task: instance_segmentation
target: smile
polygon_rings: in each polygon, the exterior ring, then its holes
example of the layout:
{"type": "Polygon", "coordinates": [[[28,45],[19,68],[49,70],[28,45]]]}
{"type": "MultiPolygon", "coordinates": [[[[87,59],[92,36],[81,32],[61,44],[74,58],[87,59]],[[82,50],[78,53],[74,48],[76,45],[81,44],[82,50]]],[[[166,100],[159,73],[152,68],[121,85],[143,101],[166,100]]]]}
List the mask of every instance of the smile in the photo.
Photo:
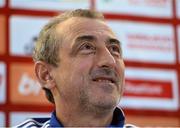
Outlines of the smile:
{"type": "Polygon", "coordinates": [[[92,80],[97,82],[110,83],[116,83],[116,79],[114,77],[108,76],[97,76],[92,79],[92,80]]]}
{"type": "Polygon", "coordinates": [[[93,80],[94,81],[104,83],[114,83],[113,80],[109,79],[103,79],[105,78],[101,79],[103,78],[98,78],[93,80]]]}

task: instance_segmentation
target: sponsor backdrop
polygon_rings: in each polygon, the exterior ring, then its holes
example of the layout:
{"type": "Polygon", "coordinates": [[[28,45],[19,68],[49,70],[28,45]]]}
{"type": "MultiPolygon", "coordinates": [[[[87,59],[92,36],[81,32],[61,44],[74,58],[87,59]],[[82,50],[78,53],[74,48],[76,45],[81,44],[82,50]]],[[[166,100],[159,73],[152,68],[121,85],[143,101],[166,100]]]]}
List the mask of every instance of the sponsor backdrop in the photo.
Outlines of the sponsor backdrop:
{"type": "Polygon", "coordinates": [[[0,29],[1,27],[0,32],[1,37],[0,40],[0,45],[1,43],[0,51],[0,55],[4,54],[5,52],[6,44],[5,46],[6,38],[5,40],[6,36],[6,30],[5,26],[6,24],[5,20],[5,16],[0,14],[0,29]]]}
{"type": "MultiPolygon", "coordinates": [[[[178,42],[179,50],[177,51],[180,51],[180,24],[178,27],[178,42]]],[[[178,52],[179,60],[179,64],[180,62],[180,52],[178,52]]]]}
{"type": "Polygon", "coordinates": [[[0,0],[0,7],[3,7],[5,4],[5,0],[0,0]]]}
{"type": "Polygon", "coordinates": [[[180,1],[178,0],[177,1],[176,6],[176,10],[178,18],[180,19],[180,1]]]}
{"type": "Polygon", "coordinates": [[[5,126],[5,117],[4,113],[0,111],[0,120],[1,118],[0,122],[0,126],[5,126]]]}
{"type": "Polygon", "coordinates": [[[48,19],[48,18],[41,17],[25,16],[20,16],[14,15],[10,17],[10,26],[9,30],[10,34],[10,53],[11,55],[22,56],[31,56],[33,47],[40,29],[41,29],[44,24],[47,23],[48,19]],[[20,34],[21,35],[24,35],[20,37],[22,38],[19,38],[20,34]],[[25,30],[27,31],[24,31],[25,30]]]}
{"type": "Polygon", "coordinates": [[[96,0],[95,3],[95,8],[100,11],[108,13],[125,14],[135,15],[139,16],[154,17],[158,17],[171,18],[173,13],[172,10],[172,0],[136,0],[121,0],[121,4],[118,0],[96,0]]]}
{"type": "Polygon", "coordinates": [[[39,0],[41,1],[33,0],[28,0],[28,2],[25,0],[11,0],[10,3],[10,7],[15,8],[27,9],[28,7],[28,9],[39,10],[50,10],[54,11],[56,10],[60,11],[65,10],[69,10],[79,8],[84,8],[82,9],[89,8],[90,8],[91,4],[90,0],[39,0]]]}
{"type": "Polygon", "coordinates": [[[116,20],[109,20],[109,24],[115,32],[116,34],[119,38],[122,43],[122,47],[123,51],[124,59],[128,61],[148,62],[166,64],[170,63],[171,64],[175,64],[176,62],[175,46],[173,26],[169,24],[151,23],[135,22],[116,20]]]}
{"type": "Polygon", "coordinates": [[[0,62],[0,104],[4,104],[6,100],[6,67],[4,62],[0,62]]]}
{"type": "MultiPolygon", "coordinates": [[[[48,116],[53,108],[53,106],[46,100],[45,95],[35,77],[33,69],[33,63],[31,57],[33,48],[40,30],[47,21],[53,16],[64,11],[79,8],[91,8],[104,13],[108,23],[115,33],[121,42],[123,50],[123,55],[126,66],[125,76],[126,75],[124,96],[119,104],[125,110],[125,114],[129,117],[129,115],[136,116],[143,116],[145,117],[139,120],[148,119],[144,116],[151,116],[170,117],[176,120],[170,122],[169,126],[180,126],[180,42],[180,0],[95,0],[14,0],[0,0],[0,84],[0,126],[13,126],[21,122],[27,118],[32,117],[48,116]]],[[[128,118],[127,122],[132,119],[138,126],[138,121],[132,118],[128,118]]],[[[140,127],[143,123],[139,123],[140,127]]],[[[145,126],[149,123],[143,125],[145,126]]]]}

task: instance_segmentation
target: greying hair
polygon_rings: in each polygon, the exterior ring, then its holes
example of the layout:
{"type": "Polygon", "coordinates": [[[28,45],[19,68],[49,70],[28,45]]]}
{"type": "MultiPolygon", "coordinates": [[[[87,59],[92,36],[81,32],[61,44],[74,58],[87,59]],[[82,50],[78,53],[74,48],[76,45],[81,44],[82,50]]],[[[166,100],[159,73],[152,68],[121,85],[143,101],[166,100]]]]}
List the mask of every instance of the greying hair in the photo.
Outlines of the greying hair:
{"type": "MultiPolygon", "coordinates": [[[[56,26],[64,21],[73,17],[81,17],[95,19],[104,20],[104,18],[103,14],[92,10],[80,9],[76,9],[78,10],[68,11],[66,12],[53,18],[44,26],[40,32],[39,36],[35,45],[33,55],[33,59],[35,62],[38,61],[43,61],[56,67],[57,67],[60,60],[59,59],[59,52],[61,40],[61,35],[57,35],[56,32],[56,26]]],[[[50,90],[46,88],[43,88],[45,91],[47,99],[51,102],[54,103],[54,99],[52,94],[50,90]]]]}

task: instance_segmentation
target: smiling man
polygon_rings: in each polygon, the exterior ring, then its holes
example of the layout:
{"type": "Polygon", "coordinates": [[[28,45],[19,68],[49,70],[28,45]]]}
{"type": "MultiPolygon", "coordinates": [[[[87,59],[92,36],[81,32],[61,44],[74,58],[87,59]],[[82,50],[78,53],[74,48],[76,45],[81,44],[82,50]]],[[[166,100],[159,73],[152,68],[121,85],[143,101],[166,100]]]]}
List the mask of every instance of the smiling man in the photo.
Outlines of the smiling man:
{"type": "Polygon", "coordinates": [[[124,68],[125,68],[122,55],[121,43],[112,31],[107,25],[102,14],[94,11],[78,9],[73,11],[66,12],[52,19],[41,31],[35,47],[33,58],[35,62],[35,72],[39,82],[46,93],[47,99],[55,104],[55,109],[50,119],[31,119],[19,125],[19,127],[29,127],[33,126],[42,127],[52,127],[75,126],[79,127],[90,126],[94,127],[98,126],[107,127],[124,127],[125,118],[121,109],[117,107],[118,104],[122,96],[124,80],[124,68]]]}

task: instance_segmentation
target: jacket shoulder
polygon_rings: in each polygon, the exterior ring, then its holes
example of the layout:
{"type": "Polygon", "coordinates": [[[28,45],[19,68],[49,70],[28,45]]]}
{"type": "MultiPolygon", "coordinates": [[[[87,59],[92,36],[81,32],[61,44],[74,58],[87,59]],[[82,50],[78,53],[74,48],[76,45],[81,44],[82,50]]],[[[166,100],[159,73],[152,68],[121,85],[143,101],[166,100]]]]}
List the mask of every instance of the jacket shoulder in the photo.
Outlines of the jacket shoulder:
{"type": "Polygon", "coordinates": [[[35,128],[39,128],[39,127],[43,128],[47,127],[46,128],[50,126],[50,118],[31,118],[33,119],[28,119],[16,126],[13,128],[27,128],[31,127],[35,128]]]}

